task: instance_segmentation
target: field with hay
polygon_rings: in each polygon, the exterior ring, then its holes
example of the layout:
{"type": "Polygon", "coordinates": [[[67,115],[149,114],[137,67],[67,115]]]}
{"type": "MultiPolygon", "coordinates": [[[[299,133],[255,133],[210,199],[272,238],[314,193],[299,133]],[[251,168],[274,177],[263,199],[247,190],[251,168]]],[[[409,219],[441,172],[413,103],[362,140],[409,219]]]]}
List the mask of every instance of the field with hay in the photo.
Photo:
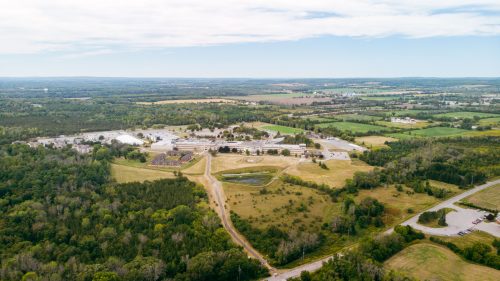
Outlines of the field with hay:
{"type": "Polygon", "coordinates": [[[474,281],[478,280],[489,281],[500,280],[500,271],[487,267],[470,263],[465,261],[450,250],[444,247],[428,243],[420,243],[408,247],[385,262],[385,268],[399,271],[420,280],[465,281],[474,281]]]}
{"type": "Polygon", "coordinates": [[[174,173],[170,172],[158,170],[146,169],[128,166],[116,164],[111,164],[111,174],[112,178],[116,180],[119,183],[136,182],[134,181],[142,182],[147,180],[150,181],[166,178],[174,178],[174,173]]]}
{"type": "Polygon", "coordinates": [[[350,131],[354,133],[380,132],[386,131],[390,129],[389,128],[376,125],[367,124],[351,122],[345,122],[341,121],[343,122],[337,122],[325,123],[317,124],[316,127],[323,128],[329,127],[333,127],[338,129],[342,131],[350,131]]]}

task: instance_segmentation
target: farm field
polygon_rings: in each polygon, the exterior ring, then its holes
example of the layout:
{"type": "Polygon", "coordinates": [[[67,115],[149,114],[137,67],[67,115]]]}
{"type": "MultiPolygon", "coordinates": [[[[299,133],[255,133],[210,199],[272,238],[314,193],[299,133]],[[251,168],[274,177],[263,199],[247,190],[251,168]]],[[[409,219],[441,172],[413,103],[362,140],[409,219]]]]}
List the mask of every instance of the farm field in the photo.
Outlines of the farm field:
{"type": "Polygon", "coordinates": [[[300,177],[301,179],[318,183],[323,183],[336,188],[344,186],[346,179],[352,178],[355,172],[360,171],[370,171],[374,168],[358,160],[349,161],[341,160],[329,160],[324,162],[330,170],[321,169],[317,163],[305,162],[292,166],[285,171],[288,174],[300,177]]]}
{"type": "Polygon", "coordinates": [[[230,99],[210,98],[206,99],[188,99],[168,100],[164,100],[153,102],[137,102],[137,104],[144,105],[156,105],[171,104],[175,104],[196,103],[234,103],[235,101],[230,99]]]}
{"type": "Polygon", "coordinates": [[[294,128],[285,126],[277,125],[265,125],[267,126],[262,126],[261,129],[273,131],[278,132],[280,132],[280,134],[296,134],[304,132],[304,130],[299,128],[294,128]]]}
{"type": "Polygon", "coordinates": [[[318,95],[303,93],[280,93],[278,94],[267,94],[259,95],[237,96],[233,96],[228,98],[234,99],[255,102],[263,101],[278,104],[293,105],[310,104],[314,102],[321,102],[330,101],[332,98],[318,95]]]}
{"type": "Polygon", "coordinates": [[[403,133],[395,134],[388,134],[388,136],[393,136],[398,138],[402,138],[401,134],[402,135],[406,135],[420,137],[443,137],[458,136],[463,135],[468,132],[470,132],[470,131],[462,129],[457,128],[445,127],[433,127],[431,128],[430,128],[415,130],[403,133]]]}
{"type": "Polygon", "coordinates": [[[324,123],[316,125],[316,127],[323,128],[329,127],[333,127],[343,131],[351,131],[355,133],[366,133],[371,131],[373,132],[377,132],[386,131],[390,129],[385,127],[375,125],[358,123],[352,122],[333,122],[331,123],[324,123]]]}
{"type": "Polygon", "coordinates": [[[416,123],[412,124],[400,123],[396,122],[384,121],[376,121],[375,123],[378,125],[389,127],[398,128],[423,128],[429,125],[429,123],[425,121],[417,121],[416,123]]]}
{"type": "Polygon", "coordinates": [[[388,146],[384,143],[387,142],[391,142],[396,141],[399,139],[389,137],[381,136],[367,136],[363,137],[359,137],[355,138],[355,142],[362,145],[366,146],[369,148],[377,148],[386,147],[388,146]]]}
{"type": "Polygon", "coordinates": [[[404,117],[408,116],[409,117],[413,117],[420,113],[431,113],[433,112],[428,110],[414,109],[404,109],[406,110],[402,110],[388,111],[386,112],[386,116],[390,117],[394,115],[400,117],[404,117]]]}
{"type": "Polygon", "coordinates": [[[500,117],[496,117],[492,118],[488,118],[479,120],[479,125],[483,126],[487,126],[500,127],[500,117]]]}
{"type": "Polygon", "coordinates": [[[500,280],[500,271],[487,267],[466,262],[450,250],[441,246],[428,243],[420,243],[408,247],[397,254],[384,263],[386,268],[399,271],[420,280],[467,281],[476,281],[480,275],[481,280],[500,280]]]}
{"type": "Polygon", "coordinates": [[[495,185],[490,187],[472,195],[464,199],[464,200],[477,206],[489,209],[493,209],[500,210],[500,185],[495,185]]]}
{"type": "Polygon", "coordinates": [[[498,114],[491,113],[475,112],[469,112],[466,111],[462,112],[451,112],[438,114],[434,115],[434,117],[441,118],[452,118],[463,119],[468,118],[472,119],[476,116],[481,118],[496,117],[500,117],[498,114]]]}
{"type": "Polygon", "coordinates": [[[498,129],[492,129],[494,130],[480,131],[469,131],[464,134],[467,136],[500,136],[500,130],[498,129]]]}
{"type": "Polygon", "coordinates": [[[390,96],[362,96],[361,98],[362,100],[379,101],[385,101],[396,100],[400,99],[401,96],[397,95],[394,95],[390,96]]]}
{"type": "Polygon", "coordinates": [[[359,114],[341,114],[339,115],[329,115],[333,118],[344,121],[373,121],[380,120],[383,118],[378,116],[374,116],[359,114]]]}
{"type": "Polygon", "coordinates": [[[376,199],[385,204],[386,204],[386,215],[383,219],[385,224],[390,225],[398,224],[420,212],[440,202],[440,200],[432,196],[430,196],[425,193],[415,193],[410,195],[405,192],[411,189],[404,187],[404,191],[398,192],[394,186],[387,187],[381,187],[371,190],[361,190],[355,200],[360,200],[360,198],[371,197],[376,199]],[[408,212],[409,208],[413,211],[408,212]]]}
{"type": "Polygon", "coordinates": [[[135,182],[136,181],[142,182],[147,180],[150,181],[166,178],[173,178],[174,176],[172,172],[168,172],[164,171],[147,169],[140,168],[128,166],[116,164],[111,164],[111,176],[119,183],[135,182]]]}

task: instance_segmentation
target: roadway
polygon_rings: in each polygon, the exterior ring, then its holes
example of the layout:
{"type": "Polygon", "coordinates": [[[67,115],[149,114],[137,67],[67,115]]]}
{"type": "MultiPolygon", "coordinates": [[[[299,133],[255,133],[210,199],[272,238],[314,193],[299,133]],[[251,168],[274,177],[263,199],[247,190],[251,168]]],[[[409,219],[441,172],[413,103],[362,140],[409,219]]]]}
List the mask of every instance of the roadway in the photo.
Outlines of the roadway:
{"type": "MultiPolygon", "coordinates": [[[[293,268],[285,271],[281,271],[280,273],[270,277],[264,280],[271,281],[284,281],[292,277],[298,277],[302,271],[307,271],[312,272],[317,270],[321,268],[322,264],[332,258],[334,256],[330,256],[317,261],[316,261],[293,268]]],[[[458,208],[453,204],[475,193],[492,186],[500,183],[500,179],[495,180],[473,188],[451,198],[429,209],[428,211],[436,211],[442,208],[458,208]]],[[[420,214],[419,214],[401,224],[406,225],[410,224],[413,228],[415,225],[419,227],[424,227],[416,223],[420,214]]],[[[384,233],[389,234],[393,232],[393,227],[384,233]]],[[[470,223],[472,222],[467,217],[467,222],[470,223]]],[[[452,233],[456,235],[457,231],[452,233]]],[[[437,229],[443,229],[441,228],[434,228],[437,229]]]]}
{"type": "Polygon", "coordinates": [[[246,252],[252,257],[256,259],[269,270],[271,274],[274,274],[276,271],[258,251],[254,249],[250,243],[235,229],[231,221],[229,213],[225,206],[225,196],[223,188],[221,182],[211,175],[211,161],[212,157],[211,154],[207,153],[206,160],[206,165],[205,170],[204,177],[209,186],[209,190],[211,193],[217,204],[218,210],[217,212],[221,219],[223,225],[234,241],[245,249],[246,252]]]}

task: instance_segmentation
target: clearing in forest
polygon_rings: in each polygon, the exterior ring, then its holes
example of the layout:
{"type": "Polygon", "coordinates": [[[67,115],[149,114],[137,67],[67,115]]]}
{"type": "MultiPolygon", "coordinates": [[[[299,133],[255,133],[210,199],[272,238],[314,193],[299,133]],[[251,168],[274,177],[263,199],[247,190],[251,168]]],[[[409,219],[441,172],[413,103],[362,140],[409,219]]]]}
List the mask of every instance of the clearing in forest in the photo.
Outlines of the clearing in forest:
{"type": "Polygon", "coordinates": [[[342,131],[350,131],[354,133],[380,132],[389,130],[389,128],[376,125],[367,124],[351,122],[333,122],[329,123],[325,123],[317,124],[316,127],[322,128],[333,127],[338,129],[342,131]]]}
{"type": "Polygon", "coordinates": [[[172,172],[163,171],[159,170],[147,169],[115,164],[111,164],[111,176],[119,183],[136,182],[134,181],[142,182],[147,180],[151,181],[166,178],[173,178],[174,176],[172,172]]]}
{"type": "Polygon", "coordinates": [[[471,203],[479,207],[496,210],[500,210],[500,184],[497,184],[474,194],[469,197],[465,198],[464,201],[471,203]]]}

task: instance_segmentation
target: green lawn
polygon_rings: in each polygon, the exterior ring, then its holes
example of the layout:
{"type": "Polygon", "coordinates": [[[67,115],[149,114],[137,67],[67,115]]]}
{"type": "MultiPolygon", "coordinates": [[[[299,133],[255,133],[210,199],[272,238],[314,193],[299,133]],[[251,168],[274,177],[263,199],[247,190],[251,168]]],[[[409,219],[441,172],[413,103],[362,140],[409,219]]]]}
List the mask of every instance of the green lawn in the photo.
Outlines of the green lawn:
{"type": "Polygon", "coordinates": [[[348,121],[372,121],[381,120],[382,118],[383,117],[366,115],[358,114],[342,114],[340,115],[334,115],[330,116],[332,117],[339,120],[348,121]]]}
{"type": "Polygon", "coordinates": [[[437,114],[433,116],[439,118],[445,117],[448,118],[452,118],[463,119],[468,118],[473,119],[475,115],[481,118],[496,117],[500,117],[498,114],[489,113],[475,112],[449,112],[447,113],[437,114]]]}
{"type": "Polygon", "coordinates": [[[387,134],[389,136],[401,139],[405,139],[415,137],[446,137],[463,135],[470,131],[464,129],[445,127],[434,127],[430,128],[423,129],[415,130],[403,133],[391,134],[387,134]]]}
{"type": "Polygon", "coordinates": [[[352,122],[334,122],[330,123],[324,123],[316,125],[316,126],[320,128],[333,127],[343,131],[351,131],[355,133],[364,133],[372,131],[373,132],[387,131],[389,129],[385,127],[375,125],[358,123],[352,122]]]}
{"type": "Polygon", "coordinates": [[[299,128],[294,128],[285,126],[277,125],[266,125],[268,126],[263,126],[262,129],[267,130],[279,132],[282,134],[298,134],[304,132],[304,130],[299,128]]]}
{"type": "Polygon", "coordinates": [[[482,119],[479,121],[479,125],[484,126],[485,126],[489,125],[494,127],[497,126],[497,127],[500,126],[500,117],[493,117],[495,118],[490,118],[482,119]]]}

